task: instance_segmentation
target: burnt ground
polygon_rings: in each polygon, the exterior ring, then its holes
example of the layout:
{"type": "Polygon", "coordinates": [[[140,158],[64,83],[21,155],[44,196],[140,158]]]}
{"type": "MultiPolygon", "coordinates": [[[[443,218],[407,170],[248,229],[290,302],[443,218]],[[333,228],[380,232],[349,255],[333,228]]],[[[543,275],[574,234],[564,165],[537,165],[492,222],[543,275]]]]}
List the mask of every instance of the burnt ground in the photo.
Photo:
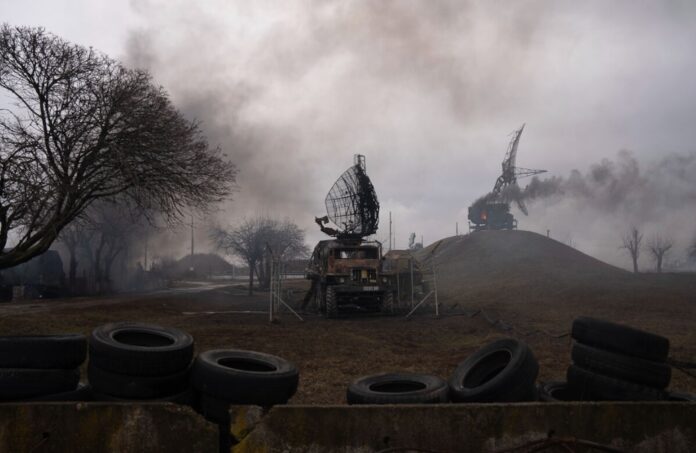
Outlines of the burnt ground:
{"type": "MultiPolygon", "coordinates": [[[[696,275],[632,275],[540,237],[515,234],[511,236],[474,236],[451,240],[450,248],[442,246],[436,252],[443,316],[435,320],[432,306],[424,306],[421,313],[409,320],[402,317],[364,316],[327,320],[313,313],[303,314],[306,322],[300,322],[287,312],[282,313],[280,323],[270,324],[265,314],[233,312],[267,310],[268,292],[247,296],[243,288],[221,284],[198,288],[186,288],[156,293],[103,298],[21,302],[0,305],[0,331],[3,335],[72,332],[88,333],[99,324],[117,321],[150,322],[183,329],[195,336],[197,351],[215,348],[236,348],[257,350],[282,356],[296,363],[300,370],[300,386],[292,404],[344,403],[346,386],[358,376],[389,371],[414,371],[449,376],[459,361],[486,343],[502,337],[516,337],[528,343],[540,361],[540,380],[562,380],[570,360],[571,338],[550,336],[567,332],[574,316],[589,315],[626,323],[667,336],[672,342],[672,357],[696,363],[696,275]],[[509,254],[503,259],[498,254],[518,240],[537,251],[546,247],[546,252],[531,256],[518,252],[527,265],[515,264],[515,257],[509,254]],[[494,319],[501,319],[517,329],[512,331],[490,323],[494,319]],[[489,321],[481,314],[468,317],[482,308],[489,321]],[[547,331],[528,334],[537,329],[547,331]]],[[[696,380],[674,370],[671,389],[696,392],[696,380]]],[[[306,282],[298,281],[290,283],[296,290],[289,298],[291,304],[299,304],[306,282]]]]}

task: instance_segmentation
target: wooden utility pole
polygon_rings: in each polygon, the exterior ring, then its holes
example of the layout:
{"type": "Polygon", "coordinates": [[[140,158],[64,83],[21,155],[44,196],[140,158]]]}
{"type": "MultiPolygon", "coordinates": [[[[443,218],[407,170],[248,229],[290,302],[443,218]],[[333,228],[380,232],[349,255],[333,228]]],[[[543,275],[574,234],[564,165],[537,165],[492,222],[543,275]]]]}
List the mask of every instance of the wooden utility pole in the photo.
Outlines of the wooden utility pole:
{"type": "Polygon", "coordinates": [[[389,215],[389,251],[393,250],[392,249],[392,214],[390,210],[389,215]]]}
{"type": "Polygon", "coordinates": [[[413,266],[413,259],[412,255],[409,259],[410,273],[410,279],[411,291],[410,304],[411,308],[413,307],[414,303],[414,284],[413,277],[414,279],[413,266]]]}
{"type": "Polygon", "coordinates": [[[191,219],[191,257],[193,257],[194,253],[194,219],[192,214],[191,219]]]}

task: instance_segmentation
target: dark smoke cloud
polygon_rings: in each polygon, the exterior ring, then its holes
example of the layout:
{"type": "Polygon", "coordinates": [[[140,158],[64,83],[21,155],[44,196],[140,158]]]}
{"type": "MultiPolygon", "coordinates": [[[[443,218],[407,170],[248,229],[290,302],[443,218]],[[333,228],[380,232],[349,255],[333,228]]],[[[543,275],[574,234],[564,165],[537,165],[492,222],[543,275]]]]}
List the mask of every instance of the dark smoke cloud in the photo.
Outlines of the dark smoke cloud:
{"type": "Polygon", "coordinates": [[[543,179],[536,177],[522,189],[514,188],[504,195],[510,200],[514,201],[518,199],[528,202],[544,198],[554,198],[558,199],[571,198],[581,201],[587,206],[607,214],[624,217],[630,216],[646,221],[658,220],[669,210],[680,210],[686,208],[696,208],[696,153],[688,154],[671,154],[649,164],[643,169],[633,154],[627,151],[621,151],[615,160],[605,159],[591,166],[584,174],[575,169],[567,178],[557,177],[543,179]]]}
{"type": "MultiPolygon", "coordinates": [[[[629,151],[622,151],[613,159],[604,159],[584,172],[573,170],[568,177],[534,178],[523,189],[515,188],[505,194],[510,201],[522,200],[530,206],[530,215],[537,217],[530,220],[538,225],[543,222],[561,224],[553,219],[565,218],[565,225],[559,228],[568,236],[578,235],[584,239],[586,248],[610,261],[617,261],[606,252],[616,248],[621,233],[633,226],[640,228],[647,237],[657,234],[675,239],[677,244],[672,260],[684,260],[696,234],[696,153],[680,154],[672,153],[643,165],[629,151]],[[593,243],[588,243],[588,231],[593,243]]],[[[645,265],[648,266],[648,257],[644,256],[645,265]]]]}
{"type": "Polygon", "coordinates": [[[323,197],[335,178],[351,163],[354,152],[368,154],[368,169],[376,184],[383,206],[404,216],[409,210],[404,201],[423,196],[423,191],[402,184],[420,172],[434,172],[445,158],[441,150],[454,146],[450,136],[460,134],[448,124],[449,133],[436,130],[443,122],[472,123],[500,111],[515,95],[515,84],[501,68],[513,63],[519,78],[529,74],[528,51],[540,22],[548,20],[552,10],[540,15],[535,9],[509,4],[504,15],[474,2],[366,1],[349,2],[337,1],[300,1],[284,8],[270,1],[249,5],[212,2],[204,6],[189,3],[140,1],[132,3],[150,24],[130,34],[125,59],[129,65],[149,69],[173,95],[175,102],[188,116],[200,120],[210,141],[221,146],[240,169],[238,195],[213,222],[231,223],[243,216],[261,214],[291,216],[317,238],[313,217],[323,214],[323,197]],[[414,158],[410,169],[403,165],[403,158],[414,153],[426,142],[434,161],[424,165],[414,158]],[[478,35],[500,42],[491,53],[473,38],[478,35]],[[448,118],[420,122],[433,111],[448,118]],[[412,135],[418,126],[428,130],[412,135]],[[394,162],[403,176],[394,171],[394,162]]]}
{"type": "MultiPolygon", "coordinates": [[[[534,201],[528,218],[519,215],[522,228],[573,236],[580,248],[612,262],[621,262],[613,242],[626,223],[638,222],[654,229],[665,214],[679,235],[693,234],[689,211],[670,196],[676,190],[665,182],[685,162],[639,165],[654,160],[658,149],[686,150],[696,139],[690,120],[696,113],[696,95],[691,78],[696,66],[691,43],[696,39],[695,8],[688,2],[636,6],[635,2],[558,2],[394,1],[192,2],[144,0],[131,3],[145,25],[131,33],[124,59],[131,65],[148,68],[188,116],[199,119],[212,144],[219,145],[240,168],[239,193],[212,219],[197,219],[197,223],[237,223],[242,217],[259,214],[292,219],[307,230],[310,243],[322,237],[312,219],[324,213],[323,198],[337,176],[351,164],[353,153],[366,153],[368,170],[383,208],[379,237],[385,240],[388,211],[393,211],[398,246],[405,246],[409,232],[425,233],[426,244],[453,233],[456,220],[462,229],[471,200],[494,182],[506,144],[505,133],[527,121],[520,152],[525,166],[550,169],[551,174],[564,174],[621,148],[635,149],[635,158],[619,157],[565,177],[531,180],[525,196],[534,201]]],[[[167,242],[184,251],[188,242],[184,236],[167,242]]],[[[199,244],[207,240],[200,227],[199,244]]]]}

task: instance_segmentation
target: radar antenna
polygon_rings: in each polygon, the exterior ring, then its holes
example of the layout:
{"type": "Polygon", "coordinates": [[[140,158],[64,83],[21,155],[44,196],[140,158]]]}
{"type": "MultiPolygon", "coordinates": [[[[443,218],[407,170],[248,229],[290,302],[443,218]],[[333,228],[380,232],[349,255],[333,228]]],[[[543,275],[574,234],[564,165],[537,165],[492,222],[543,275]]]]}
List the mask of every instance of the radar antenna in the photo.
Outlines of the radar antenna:
{"type": "Polygon", "coordinates": [[[379,219],[379,204],[374,187],[366,173],[366,166],[365,155],[354,155],[354,164],[342,174],[330,189],[325,201],[327,216],[315,219],[324,233],[340,238],[359,239],[376,233],[379,219]],[[330,220],[337,228],[327,227],[330,220]]]}

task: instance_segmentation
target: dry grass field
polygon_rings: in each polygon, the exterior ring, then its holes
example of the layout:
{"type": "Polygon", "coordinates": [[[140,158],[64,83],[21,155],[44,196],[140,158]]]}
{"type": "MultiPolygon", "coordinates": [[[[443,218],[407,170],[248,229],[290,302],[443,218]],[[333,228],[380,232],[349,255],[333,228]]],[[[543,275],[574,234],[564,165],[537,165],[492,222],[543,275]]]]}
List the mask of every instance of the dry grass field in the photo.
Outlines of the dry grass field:
{"type": "MultiPolygon", "coordinates": [[[[300,388],[291,403],[303,404],[344,403],[346,385],[359,376],[385,371],[413,371],[449,376],[459,361],[486,343],[509,335],[528,342],[540,363],[540,380],[564,379],[565,369],[570,363],[570,337],[528,332],[538,329],[555,334],[567,332],[575,316],[588,315],[625,323],[667,336],[672,342],[672,357],[696,362],[696,275],[633,275],[600,262],[562,244],[532,233],[518,232],[484,232],[445,240],[434,252],[431,246],[419,255],[426,262],[435,255],[441,301],[445,305],[442,318],[435,319],[430,305],[408,321],[402,317],[364,316],[328,320],[307,312],[304,323],[283,312],[279,323],[270,324],[265,314],[230,313],[236,311],[265,310],[268,303],[268,292],[248,297],[243,289],[224,285],[104,298],[20,302],[0,305],[0,331],[3,335],[72,332],[88,333],[99,324],[117,321],[150,322],[184,329],[194,336],[198,351],[215,348],[252,349],[279,355],[296,362],[300,370],[300,388]],[[517,328],[511,331],[492,324],[481,315],[467,316],[482,308],[489,318],[501,319],[517,328]]],[[[671,389],[696,392],[696,380],[674,370],[671,389]]],[[[298,280],[292,303],[299,304],[306,282],[298,280]]]]}

